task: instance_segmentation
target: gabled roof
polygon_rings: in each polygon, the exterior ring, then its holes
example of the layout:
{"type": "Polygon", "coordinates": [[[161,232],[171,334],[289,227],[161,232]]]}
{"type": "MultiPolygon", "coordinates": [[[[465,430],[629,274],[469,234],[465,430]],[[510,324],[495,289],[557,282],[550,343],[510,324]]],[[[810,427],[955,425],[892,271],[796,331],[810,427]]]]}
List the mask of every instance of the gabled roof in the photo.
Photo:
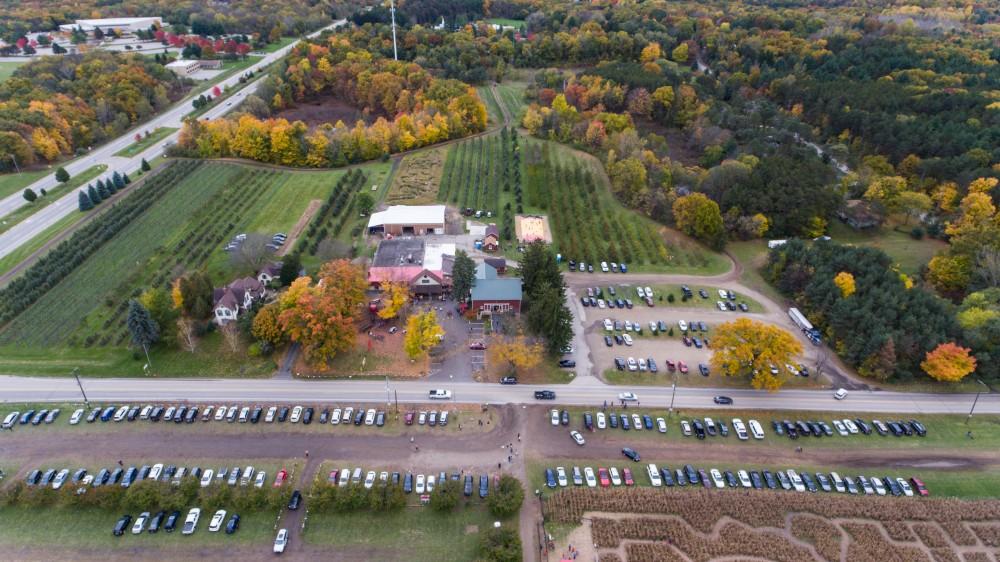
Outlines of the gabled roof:
{"type": "Polygon", "coordinates": [[[387,224],[444,224],[446,207],[442,205],[410,206],[402,205],[389,206],[386,210],[372,214],[368,224],[368,228],[378,227],[387,224]]]}
{"type": "Polygon", "coordinates": [[[241,303],[237,298],[233,291],[228,288],[217,288],[213,290],[214,309],[222,307],[232,310],[238,310],[241,303]]]}
{"type": "Polygon", "coordinates": [[[265,273],[273,278],[273,277],[277,277],[280,273],[282,266],[282,262],[274,262],[264,266],[259,273],[265,273]]]}
{"type": "Polygon", "coordinates": [[[505,258],[499,257],[484,257],[484,262],[499,271],[506,268],[506,262],[505,258]]]}
{"type": "Polygon", "coordinates": [[[475,280],[482,280],[497,279],[498,275],[496,269],[492,266],[486,263],[481,263],[477,265],[475,272],[475,280]]]}
{"type": "Polygon", "coordinates": [[[499,240],[499,231],[496,224],[489,224],[485,230],[484,238],[492,235],[499,240]]]}
{"type": "Polygon", "coordinates": [[[522,291],[521,280],[518,278],[493,278],[491,279],[476,279],[474,285],[471,290],[471,299],[474,301],[504,301],[515,300],[520,301],[522,298],[522,291]]]}
{"type": "Polygon", "coordinates": [[[425,275],[434,279],[440,284],[444,284],[443,278],[435,272],[428,269],[424,269],[410,279],[410,284],[413,284],[415,280],[425,275]]]}

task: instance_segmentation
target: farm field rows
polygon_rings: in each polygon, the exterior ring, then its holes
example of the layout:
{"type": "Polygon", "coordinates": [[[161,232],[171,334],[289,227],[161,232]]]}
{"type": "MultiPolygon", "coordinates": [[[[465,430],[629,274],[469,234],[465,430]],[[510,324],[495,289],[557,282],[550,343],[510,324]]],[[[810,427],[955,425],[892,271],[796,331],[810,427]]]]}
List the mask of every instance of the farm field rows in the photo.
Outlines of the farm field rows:
{"type": "Polygon", "coordinates": [[[515,125],[520,125],[527,107],[527,103],[524,98],[524,93],[527,87],[527,83],[523,82],[505,82],[496,86],[496,90],[500,98],[500,102],[505,105],[512,120],[515,125]]]}
{"type": "Polygon", "coordinates": [[[478,94],[481,100],[485,103],[490,124],[497,125],[503,124],[503,114],[498,104],[497,100],[492,94],[489,87],[482,86],[476,88],[478,94]]]}
{"type": "Polygon", "coordinates": [[[461,210],[482,211],[482,222],[495,222],[500,230],[502,239],[510,241],[513,237],[513,217],[519,195],[521,179],[519,148],[520,138],[515,134],[509,135],[506,129],[499,134],[493,134],[455,144],[449,148],[442,173],[437,199],[461,210]]]}
{"type": "Polygon", "coordinates": [[[441,180],[446,154],[446,150],[441,148],[433,148],[413,154],[406,155],[400,164],[399,169],[395,175],[385,199],[385,203],[389,205],[426,205],[435,203],[441,180]]]}

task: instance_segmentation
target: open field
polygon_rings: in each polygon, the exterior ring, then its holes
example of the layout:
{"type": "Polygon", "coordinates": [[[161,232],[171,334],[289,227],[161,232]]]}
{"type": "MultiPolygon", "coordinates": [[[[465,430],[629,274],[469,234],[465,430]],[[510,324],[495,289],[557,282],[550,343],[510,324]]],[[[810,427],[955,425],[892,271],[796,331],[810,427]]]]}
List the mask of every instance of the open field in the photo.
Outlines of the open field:
{"type": "Polygon", "coordinates": [[[166,127],[160,127],[150,132],[148,136],[141,137],[142,139],[123,149],[115,154],[117,156],[130,158],[142,152],[168,136],[177,130],[176,128],[166,127]]]}
{"type": "Polygon", "coordinates": [[[5,197],[17,192],[23,191],[26,187],[50,174],[54,174],[55,169],[41,169],[39,170],[23,171],[20,173],[12,173],[0,174],[0,197],[5,197]]]}
{"type": "Polygon", "coordinates": [[[0,62],[0,82],[4,81],[12,75],[15,70],[27,62],[27,58],[24,62],[14,61],[10,61],[0,62]]]}
{"type": "Polygon", "coordinates": [[[83,186],[103,173],[108,168],[103,163],[92,167],[71,178],[67,183],[61,184],[43,196],[39,192],[37,199],[32,203],[28,203],[11,213],[3,217],[0,223],[0,233],[8,230],[58,199],[68,192],[83,186]]]}
{"type": "Polygon", "coordinates": [[[512,19],[506,18],[490,18],[485,21],[491,24],[509,27],[512,27],[516,29],[520,29],[525,24],[525,20],[512,19]]]}
{"type": "Polygon", "coordinates": [[[877,248],[888,254],[901,271],[912,276],[919,274],[920,268],[928,263],[934,255],[948,248],[947,243],[927,237],[917,240],[911,237],[908,232],[915,224],[907,226],[900,224],[893,229],[893,225],[887,225],[877,229],[862,231],[855,230],[838,220],[830,222],[829,234],[837,243],[877,248]]]}
{"type": "Polygon", "coordinates": [[[496,99],[492,94],[489,87],[485,86],[475,88],[480,98],[486,105],[489,122],[494,125],[500,125],[504,123],[503,114],[496,99]]]}
{"type": "Polygon", "coordinates": [[[416,153],[407,155],[403,158],[399,168],[393,179],[388,193],[385,198],[385,203],[389,205],[426,205],[435,203],[443,170],[446,152],[441,148],[433,148],[416,153]]]}
{"type": "Polygon", "coordinates": [[[500,98],[500,102],[505,105],[512,120],[515,126],[520,125],[527,107],[527,103],[524,97],[524,93],[527,87],[527,82],[504,82],[495,87],[500,98]]]}
{"type": "Polygon", "coordinates": [[[695,491],[635,489],[596,493],[578,489],[560,493],[546,501],[546,512],[553,521],[563,524],[585,523],[567,538],[602,561],[621,560],[620,552],[635,562],[687,559],[764,559],[781,561],[866,560],[959,560],[959,552],[967,560],[989,560],[996,547],[1000,525],[1000,504],[995,501],[925,500],[842,497],[828,498],[824,495],[758,492],[730,493],[723,502],[724,491],[701,490],[695,491]]]}

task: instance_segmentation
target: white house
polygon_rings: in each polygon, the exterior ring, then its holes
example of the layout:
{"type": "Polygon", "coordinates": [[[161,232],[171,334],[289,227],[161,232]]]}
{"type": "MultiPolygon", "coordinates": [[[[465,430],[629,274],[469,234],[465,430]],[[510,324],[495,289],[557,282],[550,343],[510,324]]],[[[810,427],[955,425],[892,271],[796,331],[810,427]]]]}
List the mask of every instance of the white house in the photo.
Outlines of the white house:
{"type": "Polygon", "coordinates": [[[237,319],[240,312],[249,309],[255,301],[263,298],[265,294],[265,288],[263,282],[251,277],[235,280],[226,287],[214,289],[213,295],[215,323],[222,325],[237,319]]]}
{"type": "Polygon", "coordinates": [[[282,266],[282,262],[274,262],[263,267],[256,277],[258,281],[265,286],[269,286],[273,280],[279,277],[282,266]]]}
{"type": "Polygon", "coordinates": [[[99,27],[102,31],[115,30],[121,33],[132,33],[147,30],[152,26],[162,27],[162,17],[156,17],[129,17],[113,18],[91,19],[78,19],[72,24],[66,24],[60,25],[60,31],[70,33],[75,29],[81,29],[88,34],[92,34],[99,27]]]}

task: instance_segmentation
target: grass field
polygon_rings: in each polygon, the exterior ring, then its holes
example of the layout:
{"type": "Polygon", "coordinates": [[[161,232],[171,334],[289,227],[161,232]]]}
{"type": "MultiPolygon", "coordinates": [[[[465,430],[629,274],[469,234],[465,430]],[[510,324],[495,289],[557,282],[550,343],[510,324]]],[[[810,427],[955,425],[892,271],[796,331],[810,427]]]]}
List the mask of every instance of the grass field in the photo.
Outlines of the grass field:
{"type": "Polygon", "coordinates": [[[480,221],[497,223],[501,237],[510,247],[514,234],[513,220],[521,172],[514,159],[515,143],[524,143],[522,138],[509,136],[502,133],[488,135],[452,145],[448,150],[443,167],[437,200],[462,209],[469,209],[484,213],[480,221]]]}
{"type": "MultiPolygon", "coordinates": [[[[307,544],[361,552],[376,552],[367,559],[393,560],[398,559],[433,562],[444,560],[475,560],[479,534],[492,526],[495,519],[483,506],[473,503],[446,514],[435,512],[428,507],[408,507],[399,513],[383,514],[360,512],[341,514],[311,513],[303,536],[307,544]]],[[[508,523],[516,526],[516,520],[508,523]]]]}
{"type": "Polygon", "coordinates": [[[521,20],[505,18],[490,18],[485,21],[491,24],[504,26],[507,27],[512,27],[516,29],[520,29],[525,24],[525,20],[521,20]]]}
{"type": "Polygon", "coordinates": [[[836,243],[871,247],[879,249],[888,254],[901,271],[912,276],[918,274],[921,267],[927,264],[934,255],[948,247],[947,243],[927,237],[921,240],[916,240],[907,233],[914,225],[905,226],[900,224],[896,227],[905,231],[897,230],[889,225],[871,231],[856,231],[840,221],[831,221],[829,230],[829,234],[836,243]]]}
{"type": "Polygon", "coordinates": [[[482,87],[477,87],[477,92],[481,100],[485,103],[490,123],[494,125],[501,125],[503,122],[503,115],[495,97],[493,96],[489,87],[484,86],[482,87]]]}
{"type": "Polygon", "coordinates": [[[496,87],[501,102],[506,106],[515,127],[520,124],[528,104],[524,97],[524,93],[527,87],[527,82],[503,82],[496,87]]]}
{"type": "Polygon", "coordinates": [[[25,171],[21,173],[14,173],[0,174],[0,197],[5,197],[21,191],[28,186],[50,174],[54,174],[54,169],[45,169],[39,170],[25,171]]]}
{"type": "Polygon", "coordinates": [[[89,168],[73,177],[64,184],[60,184],[43,196],[39,193],[35,202],[26,204],[13,212],[3,217],[0,223],[0,233],[5,232],[63,196],[68,192],[78,188],[102,174],[108,168],[103,163],[89,168]]]}
{"type": "Polygon", "coordinates": [[[130,158],[142,152],[179,129],[175,128],[167,127],[160,127],[150,132],[149,136],[144,136],[142,139],[119,151],[115,155],[117,156],[130,158]]]}
{"type": "Polygon", "coordinates": [[[16,61],[4,62],[0,62],[0,82],[5,80],[11,76],[15,70],[27,62],[27,58],[24,62],[16,61]]]}
{"type": "Polygon", "coordinates": [[[397,172],[394,177],[388,193],[385,198],[385,203],[391,205],[422,205],[433,204],[436,200],[444,164],[446,152],[444,148],[434,148],[413,154],[404,157],[397,172]]]}

